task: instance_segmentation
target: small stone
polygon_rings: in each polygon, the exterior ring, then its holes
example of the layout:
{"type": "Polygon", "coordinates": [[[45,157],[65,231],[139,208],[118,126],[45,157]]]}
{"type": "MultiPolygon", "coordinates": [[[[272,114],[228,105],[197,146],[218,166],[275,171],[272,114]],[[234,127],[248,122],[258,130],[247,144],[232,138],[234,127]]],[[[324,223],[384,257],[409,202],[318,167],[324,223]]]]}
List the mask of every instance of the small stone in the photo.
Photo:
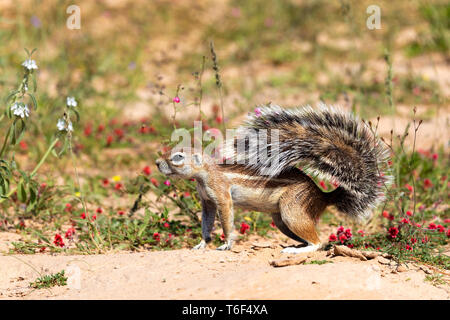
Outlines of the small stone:
{"type": "Polygon", "coordinates": [[[377,261],[381,264],[387,265],[390,264],[391,261],[390,260],[385,258],[381,256],[380,255],[377,259],[377,261]]]}
{"type": "Polygon", "coordinates": [[[378,265],[374,264],[373,266],[372,264],[372,268],[373,270],[378,272],[382,270],[381,269],[378,265]]]}
{"type": "Polygon", "coordinates": [[[402,265],[401,265],[397,268],[397,272],[404,272],[408,271],[408,268],[406,266],[402,265]]]}

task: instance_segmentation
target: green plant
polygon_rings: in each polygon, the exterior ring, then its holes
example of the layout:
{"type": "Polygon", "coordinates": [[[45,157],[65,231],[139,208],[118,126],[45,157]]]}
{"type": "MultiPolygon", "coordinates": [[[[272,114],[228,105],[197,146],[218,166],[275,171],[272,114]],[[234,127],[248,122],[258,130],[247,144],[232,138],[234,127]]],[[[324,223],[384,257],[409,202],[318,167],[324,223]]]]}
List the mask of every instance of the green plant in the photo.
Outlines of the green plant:
{"type": "Polygon", "coordinates": [[[30,283],[29,285],[31,288],[38,289],[50,288],[56,286],[66,286],[67,284],[67,279],[68,279],[65,275],[65,271],[63,270],[59,272],[54,274],[45,275],[38,278],[35,281],[30,283]]]}

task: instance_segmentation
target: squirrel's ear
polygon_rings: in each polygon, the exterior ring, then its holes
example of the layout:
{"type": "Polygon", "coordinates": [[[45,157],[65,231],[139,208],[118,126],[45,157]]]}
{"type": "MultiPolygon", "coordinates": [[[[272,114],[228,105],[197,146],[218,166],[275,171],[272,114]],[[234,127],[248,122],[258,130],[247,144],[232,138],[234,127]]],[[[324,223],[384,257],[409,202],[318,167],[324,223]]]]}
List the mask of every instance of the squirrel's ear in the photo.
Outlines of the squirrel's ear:
{"type": "Polygon", "coordinates": [[[202,166],[202,155],[198,153],[194,153],[192,157],[194,165],[198,167],[202,166]]]}

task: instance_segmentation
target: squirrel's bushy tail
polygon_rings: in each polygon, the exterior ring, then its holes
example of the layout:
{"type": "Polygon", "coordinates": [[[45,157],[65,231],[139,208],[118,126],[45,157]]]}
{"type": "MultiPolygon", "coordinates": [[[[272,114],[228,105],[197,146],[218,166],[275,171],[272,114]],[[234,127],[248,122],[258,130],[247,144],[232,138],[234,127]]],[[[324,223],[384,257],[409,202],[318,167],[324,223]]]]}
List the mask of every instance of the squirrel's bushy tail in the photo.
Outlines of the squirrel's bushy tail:
{"type": "MultiPolygon", "coordinates": [[[[258,144],[257,151],[237,152],[236,145],[232,146],[234,158],[239,163],[245,163],[245,166],[268,178],[278,175],[283,171],[298,164],[304,169],[310,170],[319,177],[339,184],[338,188],[329,194],[330,204],[336,206],[338,210],[354,217],[363,217],[371,213],[369,209],[374,207],[384,198],[383,190],[390,177],[381,173],[385,166],[388,156],[388,149],[365,124],[351,114],[322,104],[316,109],[309,107],[290,109],[283,109],[277,106],[271,106],[258,108],[254,115],[249,116],[246,123],[238,129],[238,137],[242,135],[247,136],[267,130],[268,144],[258,144]],[[272,132],[275,128],[279,132],[272,132]]],[[[227,148],[230,157],[230,144],[227,148]]]]}

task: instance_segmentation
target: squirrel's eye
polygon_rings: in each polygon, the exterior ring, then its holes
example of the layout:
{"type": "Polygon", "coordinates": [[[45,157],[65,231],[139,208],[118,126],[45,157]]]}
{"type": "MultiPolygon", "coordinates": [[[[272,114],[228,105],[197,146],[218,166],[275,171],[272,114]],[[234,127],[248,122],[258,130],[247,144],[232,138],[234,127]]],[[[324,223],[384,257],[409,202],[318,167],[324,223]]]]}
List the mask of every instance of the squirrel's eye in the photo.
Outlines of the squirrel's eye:
{"type": "Polygon", "coordinates": [[[183,159],[184,161],[184,155],[182,154],[175,154],[171,159],[172,162],[175,163],[180,163],[183,159]]]}

